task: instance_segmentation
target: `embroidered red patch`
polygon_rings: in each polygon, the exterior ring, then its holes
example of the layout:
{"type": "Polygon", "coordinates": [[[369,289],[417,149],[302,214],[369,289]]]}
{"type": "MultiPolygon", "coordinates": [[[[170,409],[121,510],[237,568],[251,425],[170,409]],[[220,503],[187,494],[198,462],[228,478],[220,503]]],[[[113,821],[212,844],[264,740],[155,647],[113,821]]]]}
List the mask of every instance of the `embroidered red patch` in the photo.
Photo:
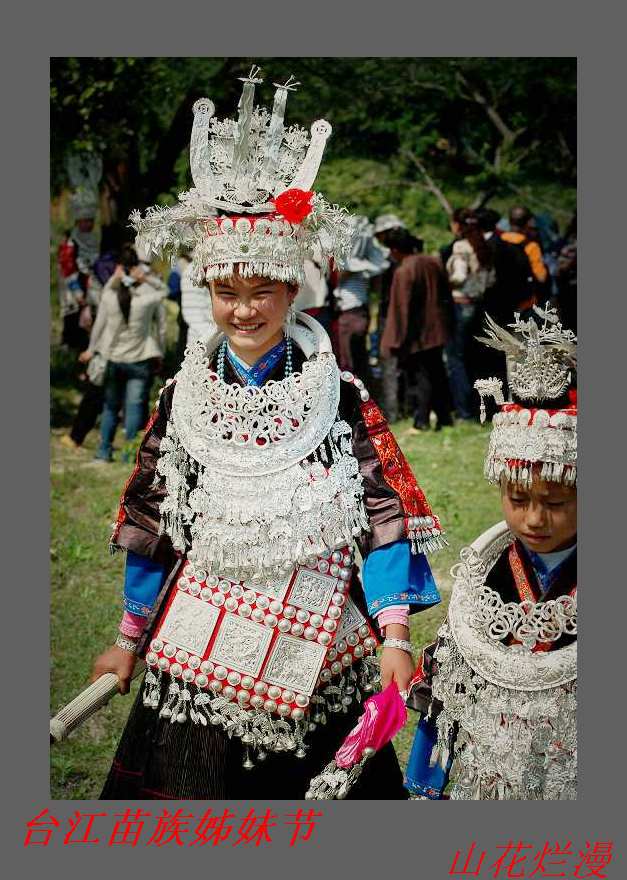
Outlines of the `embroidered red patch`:
{"type": "Polygon", "coordinates": [[[433,513],[428,502],[386,421],[380,409],[371,399],[361,404],[362,416],[376,453],[381,463],[383,475],[386,482],[399,496],[406,517],[433,517],[435,530],[441,531],[441,527],[438,517],[433,513]]]}

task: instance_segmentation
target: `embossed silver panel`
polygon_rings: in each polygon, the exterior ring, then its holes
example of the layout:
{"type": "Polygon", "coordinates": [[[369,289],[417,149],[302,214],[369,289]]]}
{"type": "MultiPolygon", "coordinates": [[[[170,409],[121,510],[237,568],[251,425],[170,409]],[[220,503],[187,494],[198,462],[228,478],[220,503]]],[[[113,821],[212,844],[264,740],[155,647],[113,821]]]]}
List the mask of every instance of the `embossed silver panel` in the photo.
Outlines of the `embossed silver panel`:
{"type": "Polygon", "coordinates": [[[338,579],[315,571],[301,570],[296,578],[289,597],[289,603],[301,608],[324,615],[329,607],[330,601],[338,583],[338,579]]]}
{"type": "Polygon", "coordinates": [[[248,582],[243,582],[243,589],[250,589],[279,601],[283,601],[293,575],[293,570],[283,578],[274,580],[269,584],[263,584],[248,582]]]}
{"type": "Polygon", "coordinates": [[[367,622],[365,618],[351,598],[347,598],[335,637],[334,642],[337,642],[345,638],[346,635],[355,630],[360,626],[367,622]]]}
{"type": "Polygon", "coordinates": [[[218,609],[186,593],[178,590],[159,632],[159,637],[162,641],[170,643],[199,656],[203,655],[209,642],[219,616],[218,609]]]}
{"type": "Polygon", "coordinates": [[[210,656],[213,661],[224,665],[240,672],[254,676],[258,675],[272,638],[272,630],[265,626],[257,624],[249,620],[227,613],[222,622],[215,642],[212,648],[210,656]]]}
{"type": "Polygon", "coordinates": [[[326,654],[326,649],[320,644],[286,635],[280,635],[273,648],[264,672],[263,679],[268,682],[311,696],[326,654]]]}

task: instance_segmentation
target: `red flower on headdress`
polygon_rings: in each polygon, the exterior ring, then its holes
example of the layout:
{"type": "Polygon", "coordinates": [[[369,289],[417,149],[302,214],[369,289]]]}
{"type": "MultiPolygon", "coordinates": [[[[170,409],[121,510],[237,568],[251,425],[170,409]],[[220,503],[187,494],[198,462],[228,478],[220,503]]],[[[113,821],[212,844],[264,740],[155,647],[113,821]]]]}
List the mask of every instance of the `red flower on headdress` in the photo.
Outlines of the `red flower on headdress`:
{"type": "Polygon", "coordinates": [[[304,191],[300,189],[294,188],[285,191],[272,200],[278,213],[282,216],[289,222],[295,224],[301,223],[311,212],[313,207],[311,203],[314,193],[313,191],[304,191]]]}

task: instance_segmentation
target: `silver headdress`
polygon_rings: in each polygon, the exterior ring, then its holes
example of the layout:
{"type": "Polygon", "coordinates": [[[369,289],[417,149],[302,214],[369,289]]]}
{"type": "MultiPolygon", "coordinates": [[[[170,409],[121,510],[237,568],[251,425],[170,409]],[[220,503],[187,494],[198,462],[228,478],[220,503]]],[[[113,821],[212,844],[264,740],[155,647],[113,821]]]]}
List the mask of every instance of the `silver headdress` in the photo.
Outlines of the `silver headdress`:
{"type": "Polygon", "coordinates": [[[74,221],[95,218],[98,212],[99,202],[99,183],[102,173],[102,159],[98,156],[80,156],[73,154],[66,159],[66,167],[72,191],[70,198],[70,207],[74,221]]]}
{"type": "Polygon", "coordinates": [[[318,246],[325,261],[333,258],[341,265],[350,253],[353,230],[348,213],[311,191],[332,126],[324,120],[314,121],[309,132],[298,126],[285,127],[284,118],[287,94],[299,85],[291,77],[282,85],[277,84],[272,112],[254,105],[255,86],[261,83],[258,67],[254,65],[244,82],[236,119],[214,119],[215,106],[205,97],[195,102],[190,147],[190,162],[194,188],[179,195],[179,204],[172,207],[152,207],[142,216],[136,211],[130,219],[138,234],[138,244],[158,255],[167,252],[174,255],[181,246],[193,247],[192,272],[196,281],[230,276],[237,266],[243,276],[257,275],[298,283],[304,280],[304,262],[318,246]],[[218,211],[231,216],[215,216],[218,211]]]}
{"type": "Polygon", "coordinates": [[[498,326],[488,315],[486,321],[486,337],[479,338],[485,345],[506,353],[510,391],[524,404],[504,401],[501,381],[493,378],[475,381],[475,386],[481,397],[481,422],[485,420],[484,397],[493,396],[501,411],[494,416],[489,448],[485,464],[485,475],[490,482],[498,483],[503,473],[511,481],[531,485],[534,465],[541,465],[540,478],[574,486],[577,475],[577,409],[576,390],[570,389],[573,371],[577,364],[577,341],[573,332],[562,327],[555,309],[545,308],[533,307],[541,323],[532,318],[526,321],[516,312],[514,322],[508,326],[515,332],[511,333],[498,326]],[[565,407],[560,399],[568,390],[569,404],[565,407]],[[541,407],[528,405],[526,401],[540,403],[541,407]]]}

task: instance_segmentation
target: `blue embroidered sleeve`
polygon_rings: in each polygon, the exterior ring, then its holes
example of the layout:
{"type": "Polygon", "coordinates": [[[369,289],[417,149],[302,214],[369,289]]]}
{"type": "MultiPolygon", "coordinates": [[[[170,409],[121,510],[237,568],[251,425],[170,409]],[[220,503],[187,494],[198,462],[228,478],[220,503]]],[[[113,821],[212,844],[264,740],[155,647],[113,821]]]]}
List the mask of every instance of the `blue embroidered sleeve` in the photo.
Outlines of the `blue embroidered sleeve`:
{"type": "Polygon", "coordinates": [[[363,584],[369,613],[373,615],[392,605],[409,604],[411,613],[441,601],[429,564],[424,554],[412,554],[409,540],[399,540],[372,551],[365,559],[362,571],[363,584]]]}
{"type": "Polygon", "coordinates": [[[444,767],[437,758],[437,728],[434,721],[424,716],[417,727],[411,752],[405,774],[404,783],[410,793],[423,798],[434,799],[442,799],[442,795],[447,784],[452,760],[448,759],[444,767]]]}
{"type": "Polygon", "coordinates": [[[164,566],[147,557],[141,556],[128,550],[126,562],[124,590],[124,609],[130,613],[147,617],[163,584],[165,572],[164,566]]]}

